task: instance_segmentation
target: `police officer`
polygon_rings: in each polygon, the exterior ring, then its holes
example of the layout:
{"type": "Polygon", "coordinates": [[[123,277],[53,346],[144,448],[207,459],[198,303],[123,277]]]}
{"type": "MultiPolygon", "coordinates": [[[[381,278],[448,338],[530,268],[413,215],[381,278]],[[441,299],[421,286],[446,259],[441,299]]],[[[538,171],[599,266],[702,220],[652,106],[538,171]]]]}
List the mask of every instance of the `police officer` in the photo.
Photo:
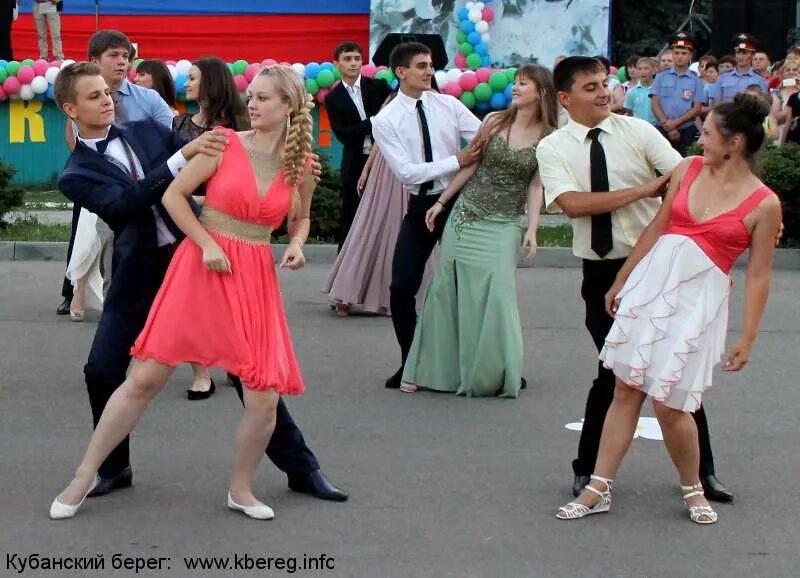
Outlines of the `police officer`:
{"type": "Polygon", "coordinates": [[[763,94],[768,93],[767,81],[752,68],[753,55],[757,50],[757,41],[752,35],[745,33],[739,33],[734,38],[734,49],[736,61],[736,67],[732,70],[721,75],[718,82],[718,101],[725,102],[732,101],[735,95],[746,90],[748,86],[756,84],[760,86],[763,94]]]}
{"type": "Polygon", "coordinates": [[[671,44],[673,56],[673,66],[659,73],[654,80],[651,91],[652,110],[659,123],[658,128],[669,140],[674,148],[684,157],[689,146],[697,140],[699,132],[694,119],[701,114],[702,105],[705,100],[704,84],[699,75],[689,69],[692,55],[694,51],[694,42],[691,36],[683,31],[673,37],[671,44]]]}

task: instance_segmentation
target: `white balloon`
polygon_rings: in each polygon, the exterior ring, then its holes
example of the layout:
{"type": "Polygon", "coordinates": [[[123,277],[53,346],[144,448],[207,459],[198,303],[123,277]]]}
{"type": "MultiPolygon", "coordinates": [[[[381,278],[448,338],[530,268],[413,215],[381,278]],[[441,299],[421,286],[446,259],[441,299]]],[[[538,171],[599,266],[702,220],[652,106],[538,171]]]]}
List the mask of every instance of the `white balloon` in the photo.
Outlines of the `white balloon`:
{"type": "Polygon", "coordinates": [[[61,63],[60,68],[61,69],[63,70],[65,67],[76,62],[74,61],[76,60],[68,59],[61,63]]]}
{"type": "Polygon", "coordinates": [[[491,39],[490,33],[486,32],[481,35],[481,42],[485,44],[489,44],[491,39]]]}
{"type": "Polygon", "coordinates": [[[192,64],[189,60],[181,59],[174,65],[178,75],[188,75],[192,64]]]}
{"type": "Polygon", "coordinates": [[[19,91],[19,97],[23,100],[27,101],[33,99],[35,94],[33,89],[32,89],[30,84],[22,85],[19,91]]]}
{"type": "Polygon", "coordinates": [[[49,84],[54,84],[57,77],[61,69],[57,67],[51,67],[46,70],[44,77],[49,84]]]}
{"type": "Polygon", "coordinates": [[[41,94],[46,92],[48,87],[48,82],[44,76],[37,76],[31,81],[30,85],[32,89],[35,94],[41,94]]]}
{"type": "Polygon", "coordinates": [[[480,22],[482,19],[482,13],[480,10],[476,9],[471,9],[468,14],[468,18],[471,22],[476,23],[480,22]]]}
{"type": "Polygon", "coordinates": [[[465,4],[465,8],[466,7],[468,11],[473,9],[476,7],[475,2],[470,1],[465,4]]]}
{"type": "Polygon", "coordinates": [[[480,33],[482,34],[488,31],[489,27],[489,25],[486,21],[482,20],[481,20],[475,24],[475,30],[480,33]]]}
{"type": "MultiPolygon", "coordinates": [[[[443,83],[446,84],[452,82],[457,82],[460,78],[463,72],[459,69],[455,68],[447,71],[446,75],[447,83],[443,83]]],[[[439,84],[440,88],[443,88],[444,84],[439,84]]]]}
{"type": "Polygon", "coordinates": [[[297,63],[292,64],[291,67],[301,78],[304,78],[305,74],[305,65],[302,63],[297,62],[297,63]]]}
{"type": "Polygon", "coordinates": [[[170,73],[173,80],[174,81],[177,77],[178,73],[175,65],[167,64],[167,68],[168,68],[170,73]]]}
{"type": "Polygon", "coordinates": [[[441,89],[446,85],[448,81],[447,76],[447,72],[443,70],[435,71],[435,79],[437,84],[441,89]]]}
{"type": "Polygon", "coordinates": [[[480,10],[484,10],[483,9],[485,6],[484,2],[477,2],[475,5],[476,9],[480,10]]]}

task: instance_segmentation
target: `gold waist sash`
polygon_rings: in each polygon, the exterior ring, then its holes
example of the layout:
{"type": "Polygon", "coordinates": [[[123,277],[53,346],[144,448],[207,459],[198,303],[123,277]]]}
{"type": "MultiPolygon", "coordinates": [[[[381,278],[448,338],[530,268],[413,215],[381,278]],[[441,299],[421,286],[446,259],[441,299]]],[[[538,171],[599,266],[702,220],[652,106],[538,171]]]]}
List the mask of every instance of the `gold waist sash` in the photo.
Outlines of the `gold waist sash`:
{"type": "Polygon", "coordinates": [[[260,225],[255,223],[243,221],[235,218],[225,213],[206,205],[203,208],[199,219],[204,226],[209,229],[223,235],[247,242],[267,245],[270,244],[270,238],[272,231],[272,227],[260,225]]]}

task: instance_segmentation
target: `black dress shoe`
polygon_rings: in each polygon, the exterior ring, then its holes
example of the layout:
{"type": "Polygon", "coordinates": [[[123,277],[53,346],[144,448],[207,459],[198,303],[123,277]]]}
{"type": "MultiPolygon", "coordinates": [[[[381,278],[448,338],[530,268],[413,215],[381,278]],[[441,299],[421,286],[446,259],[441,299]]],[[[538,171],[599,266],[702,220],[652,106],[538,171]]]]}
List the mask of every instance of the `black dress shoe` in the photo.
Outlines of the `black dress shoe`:
{"type": "Polygon", "coordinates": [[[590,475],[575,475],[573,486],[573,494],[576,498],[583,492],[585,487],[590,483],[590,475]]]}
{"type": "Polygon", "coordinates": [[[713,501],[727,503],[733,502],[733,495],[717,478],[714,474],[701,477],[701,482],[704,490],[704,494],[707,499],[713,501]]]}
{"type": "Polygon", "coordinates": [[[205,391],[203,391],[188,389],[186,390],[188,399],[191,400],[204,400],[208,398],[215,393],[216,389],[215,383],[212,377],[209,389],[205,391]]]}
{"type": "Polygon", "coordinates": [[[325,500],[341,502],[347,501],[348,495],[331,483],[319,469],[306,475],[290,475],[288,483],[290,489],[297,492],[310,494],[320,499],[325,500]]]}
{"type": "Polygon", "coordinates": [[[97,475],[97,483],[92,491],[88,495],[88,497],[96,497],[105,495],[115,490],[130,487],[132,486],[132,470],[130,466],[128,466],[115,476],[109,478],[105,478],[101,476],[97,475]]]}
{"type": "Polygon", "coordinates": [[[56,311],[57,315],[67,315],[70,313],[71,299],[65,298],[63,302],[59,305],[56,311]]]}
{"type": "Polygon", "coordinates": [[[401,367],[398,371],[385,381],[385,387],[391,389],[397,389],[400,387],[402,380],[403,368],[401,367]]]}
{"type": "Polygon", "coordinates": [[[527,389],[527,381],[523,376],[521,379],[520,389],[522,390],[527,389]]]}

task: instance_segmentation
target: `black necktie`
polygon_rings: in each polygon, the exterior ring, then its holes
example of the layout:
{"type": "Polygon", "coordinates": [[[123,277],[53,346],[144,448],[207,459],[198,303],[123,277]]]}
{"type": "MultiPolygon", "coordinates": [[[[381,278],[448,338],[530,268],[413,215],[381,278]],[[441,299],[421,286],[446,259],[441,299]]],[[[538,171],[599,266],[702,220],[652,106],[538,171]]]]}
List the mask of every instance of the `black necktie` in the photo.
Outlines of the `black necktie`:
{"type": "MultiPolygon", "coordinates": [[[[610,190],[606,160],[604,150],[599,140],[599,135],[602,131],[598,127],[589,131],[588,136],[591,140],[590,157],[591,192],[606,192],[610,190]]],[[[601,258],[605,257],[611,250],[613,246],[612,237],[611,213],[592,215],[591,228],[591,248],[601,258]]]]}
{"type": "MultiPolygon", "coordinates": [[[[431,140],[428,123],[424,112],[422,100],[418,100],[416,103],[416,107],[421,129],[423,143],[424,159],[426,163],[433,161],[431,140]]],[[[426,195],[433,187],[433,181],[428,181],[421,184],[419,188],[419,195],[426,195]]]]}

